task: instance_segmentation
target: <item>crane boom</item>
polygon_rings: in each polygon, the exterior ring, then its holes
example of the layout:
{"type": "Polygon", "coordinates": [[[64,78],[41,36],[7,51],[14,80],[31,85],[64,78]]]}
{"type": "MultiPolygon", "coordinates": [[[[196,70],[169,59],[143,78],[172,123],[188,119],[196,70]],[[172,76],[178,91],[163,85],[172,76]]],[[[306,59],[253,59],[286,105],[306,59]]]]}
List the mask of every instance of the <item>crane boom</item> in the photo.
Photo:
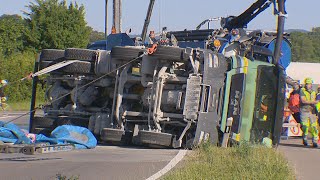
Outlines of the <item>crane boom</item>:
{"type": "Polygon", "coordinates": [[[149,6],[148,8],[146,17],[142,31],[141,38],[142,38],[142,42],[144,42],[146,37],[147,31],[150,21],[152,13],[153,8],[154,6],[155,0],[150,0],[149,6]]]}
{"type": "Polygon", "coordinates": [[[237,28],[245,28],[250,21],[252,20],[259,14],[269,7],[272,2],[269,0],[258,0],[249,7],[248,9],[238,16],[231,16],[226,19],[226,24],[225,22],[224,28],[230,29],[237,28]]]}

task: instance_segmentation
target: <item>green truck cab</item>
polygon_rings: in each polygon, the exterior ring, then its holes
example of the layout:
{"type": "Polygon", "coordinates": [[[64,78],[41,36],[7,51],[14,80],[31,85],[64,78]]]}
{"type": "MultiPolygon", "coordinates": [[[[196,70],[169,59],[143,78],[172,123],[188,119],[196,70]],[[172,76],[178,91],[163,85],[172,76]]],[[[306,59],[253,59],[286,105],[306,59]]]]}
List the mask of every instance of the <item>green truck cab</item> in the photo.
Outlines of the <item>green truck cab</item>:
{"type": "Polygon", "coordinates": [[[220,131],[225,132],[226,126],[226,120],[231,117],[234,119],[231,127],[231,139],[236,142],[243,141],[250,141],[266,143],[271,140],[272,144],[278,144],[280,136],[280,130],[282,126],[282,121],[284,105],[284,96],[285,78],[283,69],[272,64],[256,60],[252,60],[239,56],[233,56],[230,60],[231,69],[227,72],[225,90],[222,119],[219,129],[220,131]]]}

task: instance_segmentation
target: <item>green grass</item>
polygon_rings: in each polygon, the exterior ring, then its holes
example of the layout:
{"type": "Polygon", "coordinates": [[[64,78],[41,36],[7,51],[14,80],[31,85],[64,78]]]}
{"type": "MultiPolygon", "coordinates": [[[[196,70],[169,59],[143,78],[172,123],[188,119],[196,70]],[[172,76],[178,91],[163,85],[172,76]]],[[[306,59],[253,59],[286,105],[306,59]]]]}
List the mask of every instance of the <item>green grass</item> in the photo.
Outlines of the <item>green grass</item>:
{"type": "Polygon", "coordinates": [[[30,110],[30,102],[13,102],[11,103],[7,103],[9,106],[10,107],[6,110],[11,111],[26,111],[30,110]]]}
{"type": "Polygon", "coordinates": [[[79,180],[79,176],[72,176],[68,178],[68,177],[59,173],[60,174],[56,174],[56,179],[59,180],[79,180]]]}
{"type": "Polygon", "coordinates": [[[189,179],[195,180],[228,179],[237,180],[257,179],[262,180],[269,179],[294,180],[295,176],[292,169],[283,155],[274,149],[259,146],[255,147],[252,147],[248,145],[243,145],[239,147],[224,148],[216,147],[206,144],[191,153],[181,167],[174,170],[162,178],[166,180],[189,179]]]}
{"type": "MultiPolygon", "coordinates": [[[[29,111],[30,109],[30,101],[24,101],[22,102],[8,102],[6,103],[10,106],[5,110],[8,111],[29,111]]],[[[36,106],[37,108],[39,104],[44,104],[42,103],[38,103],[37,101],[36,106]]]]}

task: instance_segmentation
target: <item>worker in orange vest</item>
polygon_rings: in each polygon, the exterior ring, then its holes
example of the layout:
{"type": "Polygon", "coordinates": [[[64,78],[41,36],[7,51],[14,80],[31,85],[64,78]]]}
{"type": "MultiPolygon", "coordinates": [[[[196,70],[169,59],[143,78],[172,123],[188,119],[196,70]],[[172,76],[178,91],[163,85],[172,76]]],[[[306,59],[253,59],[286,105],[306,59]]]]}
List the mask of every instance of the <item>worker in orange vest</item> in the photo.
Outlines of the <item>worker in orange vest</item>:
{"type": "Polygon", "coordinates": [[[294,87],[293,85],[294,90],[290,93],[289,102],[288,108],[291,110],[292,114],[292,115],[298,124],[299,122],[300,124],[301,119],[300,121],[300,86],[298,82],[295,82],[294,87]]]}

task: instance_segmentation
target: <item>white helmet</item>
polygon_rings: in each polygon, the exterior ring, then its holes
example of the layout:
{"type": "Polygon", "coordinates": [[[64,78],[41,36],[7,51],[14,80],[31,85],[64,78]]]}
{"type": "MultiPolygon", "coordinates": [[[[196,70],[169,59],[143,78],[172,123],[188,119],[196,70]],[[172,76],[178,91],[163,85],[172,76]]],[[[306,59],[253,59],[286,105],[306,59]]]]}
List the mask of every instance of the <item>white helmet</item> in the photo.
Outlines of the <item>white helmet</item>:
{"type": "Polygon", "coordinates": [[[7,85],[8,83],[8,81],[6,80],[1,80],[1,84],[3,85],[7,85]]]}

